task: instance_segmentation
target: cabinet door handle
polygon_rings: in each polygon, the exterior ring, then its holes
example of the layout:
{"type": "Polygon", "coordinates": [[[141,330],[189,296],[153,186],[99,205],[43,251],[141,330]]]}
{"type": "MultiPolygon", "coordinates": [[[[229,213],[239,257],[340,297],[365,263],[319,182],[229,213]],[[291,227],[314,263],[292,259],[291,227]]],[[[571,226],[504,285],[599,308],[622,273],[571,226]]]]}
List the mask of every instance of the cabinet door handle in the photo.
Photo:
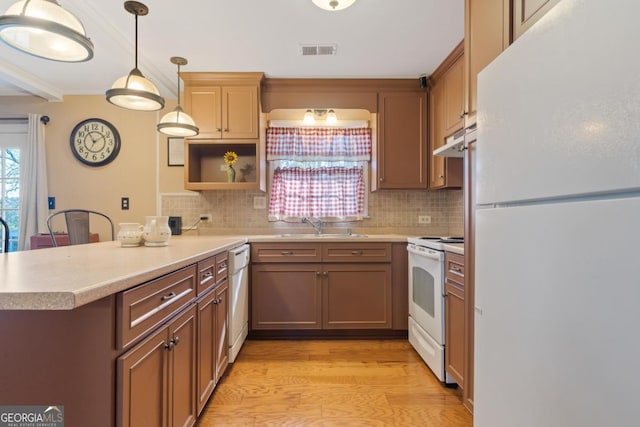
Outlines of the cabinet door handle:
{"type": "Polygon", "coordinates": [[[327,273],[326,271],[322,273],[323,277],[327,277],[328,275],[328,271],[327,273]]]}
{"type": "Polygon", "coordinates": [[[217,133],[218,132],[222,132],[222,128],[216,128],[217,133]]]}
{"type": "Polygon", "coordinates": [[[364,252],[361,250],[355,250],[350,253],[353,255],[363,255],[364,252]]]}
{"type": "Polygon", "coordinates": [[[227,270],[227,264],[225,263],[221,264],[220,263],[219,269],[217,271],[218,275],[219,274],[227,270]]]}
{"type": "Polygon", "coordinates": [[[223,129],[223,132],[229,132],[229,130],[230,129],[227,128],[223,129]]]}
{"type": "Polygon", "coordinates": [[[318,271],[316,272],[316,276],[321,276],[322,274],[322,272],[318,271]]]}
{"type": "Polygon", "coordinates": [[[460,119],[464,118],[467,114],[468,116],[468,112],[464,111],[460,113],[459,116],[460,119]]]}
{"type": "Polygon", "coordinates": [[[162,301],[166,301],[175,298],[177,296],[175,292],[171,292],[170,294],[162,296],[162,301]]]}
{"type": "Polygon", "coordinates": [[[451,266],[451,270],[454,272],[460,273],[462,270],[457,266],[451,266]]]}
{"type": "Polygon", "coordinates": [[[179,344],[180,340],[178,336],[177,336],[172,339],[172,340],[174,344],[174,346],[177,346],[179,344]]]}
{"type": "Polygon", "coordinates": [[[165,344],[164,348],[170,351],[172,350],[175,344],[174,344],[173,340],[170,340],[169,343],[165,344]]]}
{"type": "Polygon", "coordinates": [[[379,182],[382,183],[384,182],[384,178],[379,178],[379,182]]]}
{"type": "Polygon", "coordinates": [[[282,250],[281,255],[287,256],[292,255],[295,253],[292,251],[283,251],[282,250]]]}

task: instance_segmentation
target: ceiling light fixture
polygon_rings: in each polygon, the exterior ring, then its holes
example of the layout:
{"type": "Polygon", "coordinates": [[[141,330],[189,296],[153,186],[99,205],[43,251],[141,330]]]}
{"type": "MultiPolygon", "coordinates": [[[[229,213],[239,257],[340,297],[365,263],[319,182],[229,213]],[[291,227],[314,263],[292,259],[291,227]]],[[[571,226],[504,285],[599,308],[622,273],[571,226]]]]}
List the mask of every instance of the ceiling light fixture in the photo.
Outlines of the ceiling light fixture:
{"type": "Polygon", "coordinates": [[[303,122],[305,124],[314,124],[315,122],[314,114],[312,110],[311,109],[307,109],[304,115],[303,122]]]}
{"type": "Polygon", "coordinates": [[[178,92],[178,100],[177,105],[174,110],[163,116],[157,126],[157,130],[162,133],[167,135],[181,137],[189,137],[198,135],[199,130],[191,116],[190,116],[184,112],[180,104],[180,66],[183,66],[187,64],[187,59],[180,57],[171,57],[170,62],[178,66],[178,82],[177,86],[178,92]]]}
{"type": "Polygon", "coordinates": [[[82,62],[90,60],[93,56],[94,45],[86,35],[84,27],[77,17],[63,8],[54,0],[21,0],[9,7],[4,15],[0,16],[0,40],[13,48],[34,56],[55,61],[68,62],[82,62]]]}
{"type": "Polygon", "coordinates": [[[336,124],[338,121],[337,116],[334,110],[330,109],[327,113],[327,115],[326,120],[327,124],[336,124]]]}
{"type": "Polygon", "coordinates": [[[106,97],[107,101],[117,106],[131,110],[146,111],[155,111],[164,108],[164,100],[160,95],[158,90],[152,82],[145,78],[138,68],[138,16],[144,16],[148,14],[148,10],[147,6],[136,1],[126,1],[123,8],[135,16],[135,66],[128,75],[120,78],[113,84],[112,88],[106,91],[106,97]]]}
{"type": "Polygon", "coordinates": [[[333,11],[337,11],[345,9],[351,6],[357,0],[312,0],[315,5],[325,10],[333,11]]]}
{"type": "Polygon", "coordinates": [[[304,115],[303,120],[303,124],[308,125],[315,124],[316,118],[320,119],[324,118],[326,124],[332,125],[338,123],[337,115],[333,109],[307,109],[304,115]]]}

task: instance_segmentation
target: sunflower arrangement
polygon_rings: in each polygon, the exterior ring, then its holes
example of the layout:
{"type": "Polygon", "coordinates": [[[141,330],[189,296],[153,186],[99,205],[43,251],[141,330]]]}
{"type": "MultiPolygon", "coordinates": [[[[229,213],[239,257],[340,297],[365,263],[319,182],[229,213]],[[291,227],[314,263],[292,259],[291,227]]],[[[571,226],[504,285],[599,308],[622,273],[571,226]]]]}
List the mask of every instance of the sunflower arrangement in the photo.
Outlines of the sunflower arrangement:
{"type": "Polygon", "coordinates": [[[238,154],[232,151],[229,151],[225,153],[223,158],[225,163],[228,167],[231,167],[238,159],[238,154]]]}

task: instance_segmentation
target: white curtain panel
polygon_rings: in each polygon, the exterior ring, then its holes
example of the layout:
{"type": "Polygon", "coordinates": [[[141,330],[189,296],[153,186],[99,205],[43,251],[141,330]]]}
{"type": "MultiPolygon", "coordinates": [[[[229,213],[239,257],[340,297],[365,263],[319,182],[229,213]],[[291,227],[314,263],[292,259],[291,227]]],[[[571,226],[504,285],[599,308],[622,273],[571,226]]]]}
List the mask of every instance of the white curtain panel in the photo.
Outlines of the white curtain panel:
{"type": "Polygon", "coordinates": [[[45,142],[45,126],[41,121],[41,115],[29,113],[28,124],[27,147],[21,151],[20,168],[20,224],[18,250],[25,250],[30,249],[30,237],[35,234],[47,232],[46,220],[49,213],[48,206],[48,193],[46,159],[45,142]]]}

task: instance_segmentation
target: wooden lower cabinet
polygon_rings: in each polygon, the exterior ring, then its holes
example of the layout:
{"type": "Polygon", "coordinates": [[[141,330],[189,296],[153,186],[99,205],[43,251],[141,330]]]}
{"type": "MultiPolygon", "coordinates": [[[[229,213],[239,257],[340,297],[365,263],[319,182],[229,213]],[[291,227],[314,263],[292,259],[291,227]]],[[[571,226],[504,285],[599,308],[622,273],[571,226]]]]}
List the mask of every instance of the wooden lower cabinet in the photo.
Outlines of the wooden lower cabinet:
{"type": "Polygon", "coordinates": [[[403,252],[392,250],[392,244],[373,242],[369,243],[347,242],[337,243],[252,243],[251,318],[252,330],[327,330],[406,329],[406,322],[408,301],[406,297],[406,275],[392,273],[392,251],[398,257],[397,264],[406,268],[406,244],[402,245],[403,252]],[[394,279],[404,282],[394,287],[394,279]],[[395,316],[394,309],[402,318],[395,316]],[[319,262],[307,262],[315,259],[319,262]]]}
{"type": "Polygon", "coordinates": [[[323,329],[392,329],[392,303],[391,266],[387,264],[324,264],[323,269],[323,329]]]}
{"type": "Polygon", "coordinates": [[[469,327],[467,294],[468,290],[465,281],[465,256],[458,253],[446,252],[445,259],[445,369],[463,391],[463,396],[467,394],[470,374],[468,366],[470,358],[470,349],[468,342],[473,332],[469,327]]]}
{"type": "Polygon", "coordinates": [[[253,329],[320,329],[322,325],[322,314],[321,307],[322,295],[321,291],[322,279],[322,271],[319,264],[291,263],[292,264],[253,264],[252,269],[251,308],[253,329]]]}
{"type": "Polygon", "coordinates": [[[216,385],[224,373],[228,365],[227,322],[228,296],[228,281],[226,277],[217,286],[197,301],[198,323],[198,339],[197,392],[197,414],[203,410],[216,385]]]}
{"type": "Polygon", "coordinates": [[[196,409],[195,384],[196,378],[196,310],[193,305],[162,328],[117,359],[117,381],[121,395],[117,399],[121,407],[119,413],[118,425],[123,427],[136,426],[192,426],[197,418],[196,409]]]}
{"type": "Polygon", "coordinates": [[[464,290],[456,285],[447,283],[445,287],[445,293],[446,297],[445,302],[445,341],[446,345],[445,358],[445,368],[447,372],[453,378],[460,388],[464,389],[465,341],[465,323],[464,300],[464,290]]]}

